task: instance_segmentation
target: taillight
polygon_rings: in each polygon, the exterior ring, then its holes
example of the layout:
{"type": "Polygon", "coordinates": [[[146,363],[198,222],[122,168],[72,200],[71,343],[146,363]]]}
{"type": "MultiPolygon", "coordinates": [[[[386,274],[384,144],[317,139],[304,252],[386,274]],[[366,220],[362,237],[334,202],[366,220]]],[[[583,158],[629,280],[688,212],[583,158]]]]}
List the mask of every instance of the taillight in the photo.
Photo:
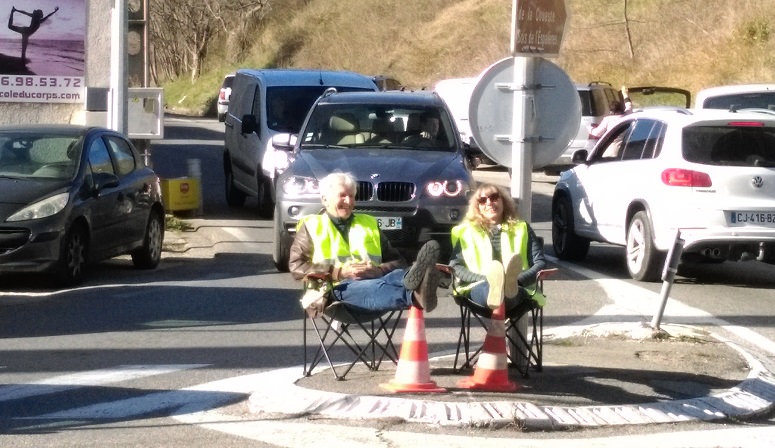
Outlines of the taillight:
{"type": "Polygon", "coordinates": [[[221,90],[219,93],[219,99],[221,100],[225,100],[225,91],[221,90]]]}
{"type": "Polygon", "coordinates": [[[736,122],[732,122],[726,123],[730,126],[747,127],[763,127],[764,123],[763,122],[743,121],[734,121],[736,122]]]}
{"type": "Polygon", "coordinates": [[[662,182],[669,186],[692,187],[710,187],[713,185],[709,175],[705,173],[691,170],[683,169],[673,168],[664,170],[661,175],[662,182]]]}

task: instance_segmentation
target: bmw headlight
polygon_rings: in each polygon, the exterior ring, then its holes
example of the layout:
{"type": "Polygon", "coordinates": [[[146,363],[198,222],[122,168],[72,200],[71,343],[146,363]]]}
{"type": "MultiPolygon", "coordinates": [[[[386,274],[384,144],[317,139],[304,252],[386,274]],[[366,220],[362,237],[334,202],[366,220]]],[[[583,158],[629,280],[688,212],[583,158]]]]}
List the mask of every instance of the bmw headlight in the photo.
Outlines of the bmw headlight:
{"type": "Polygon", "coordinates": [[[298,176],[291,176],[285,180],[282,186],[283,192],[287,195],[299,196],[306,195],[319,195],[320,193],[318,180],[314,178],[298,176]]]}
{"type": "Polygon", "coordinates": [[[450,197],[457,197],[465,194],[463,186],[465,184],[459,180],[455,180],[453,181],[439,181],[429,182],[426,186],[426,190],[431,196],[438,197],[444,195],[450,197]]]}
{"type": "Polygon", "coordinates": [[[288,168],[290,164],[289,153],[286,151],[279,150],[274,152],[274,163],[275,169],[278,173],[282,173],[288,168]]]}
{"type": "Polygon", "coordinates": [[[39,219],[45,218],[53,215],[63,210],[67,204],[69,196],[69,193],[62,193],[37,202],[23,208],[9,217],[6,221],[11,222],[39,219]]]}

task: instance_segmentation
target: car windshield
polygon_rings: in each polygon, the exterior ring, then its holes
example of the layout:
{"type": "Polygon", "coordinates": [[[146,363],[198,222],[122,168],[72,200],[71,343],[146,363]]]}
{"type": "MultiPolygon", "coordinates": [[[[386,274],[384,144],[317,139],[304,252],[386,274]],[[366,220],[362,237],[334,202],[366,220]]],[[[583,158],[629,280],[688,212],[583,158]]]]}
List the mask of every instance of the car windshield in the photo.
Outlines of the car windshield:
{"type": "Polygon", "coordinates": [[[450,117],[443,108],[432,106],[401,106],[381,104],[326,104],[316,107],[305,129],[300,146],[302,150],[334,148],[372,148],[445,151],[452,152],[456,150],[455,141],[449,137],[455,135],[450,117]]]}
{"type": "Polygon", "coordinates": [[[726,126],[696,126],[687,128],[683,131],[683,139],[684,157],[687,161],[710,165],[733,166],[752,166],[775,167],[775,129],[758,126],[732,127],[726,126]]]}
{"type": "Polygon", "coordinates": [[[750,93],[738,93],[709,98],[705,100],[703,107],[710,109],[740,110],[741,109],[764,109],[775,110],[775,92],[752,92],[750,93]]]}
{"type": "MultiPolygon", "coordinates": [[[[281,87],[267,87],[266,115],[268,128],[279,132],[290,133],[298,133],[312,105],[330,86],[285,86],[281,87]]],[[[342,87],[335,87],[338,92],[369,91],[369,89],[342,87]]]]}
{"type": "Polygon", "coordinates": [[[45,135],[17,132],[7,132],[0,135],[0,176],[7,177],[32,178],[60,180],[66,180],[72,178],[77,170],[81,152],[80,151],[81,145],[78,137],[62,135],[45,135]]]}

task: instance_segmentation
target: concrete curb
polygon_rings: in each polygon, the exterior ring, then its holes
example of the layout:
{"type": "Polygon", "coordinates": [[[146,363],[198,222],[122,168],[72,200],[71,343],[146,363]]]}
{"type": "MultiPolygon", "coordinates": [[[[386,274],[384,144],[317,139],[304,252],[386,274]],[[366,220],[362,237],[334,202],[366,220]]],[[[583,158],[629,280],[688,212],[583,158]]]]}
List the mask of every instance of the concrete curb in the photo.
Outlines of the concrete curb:
{"type": "MultiPolygon", "coordinates": [[[[737,386],[726,391],[705,397],[632,405],[567,407],[563,406],[549,406],[519,401],[456,402],[386,396],[344,394],[303,388],[294,384],[303,377],[301,366],[272,371],[260,375],[261,390],[253,393],[249,400],[250,412],[257,414],[317,415],[339,419],[374,419],[397,418],[407,422],[443,426],[466,427],[497,427],[512,425],[525,429],[550,431],[575,428],[686,422],[696,421],[751,420],[771,412],[775,407],[775,376],[766,370],[757,358],[729,341],[712,334],[716,338],[738,351],[752,367],[748,377],[737,386]]],[[[637,330],[638,324],[611,324],[612,328],[637,330]]],[[[587,331],[601,331],[598,326],[587,331]]],[[[687,332],[697,331],[685,326],[687,332]]],[[[314,372],[325,371],[327,366],[314,372]]],[[[431,358],[437,360],[444,357],[431,358]]]]}

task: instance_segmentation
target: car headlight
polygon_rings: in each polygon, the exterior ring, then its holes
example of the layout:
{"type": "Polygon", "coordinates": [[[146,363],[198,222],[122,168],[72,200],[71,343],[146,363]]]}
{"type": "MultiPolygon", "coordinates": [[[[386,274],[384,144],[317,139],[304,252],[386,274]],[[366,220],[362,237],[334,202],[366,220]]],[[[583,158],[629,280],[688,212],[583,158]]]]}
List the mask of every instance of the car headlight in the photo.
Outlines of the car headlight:
{"type": "Polygon", "coordinates": [[[320,193],[318,180],[313,178],[298,176],[292,176],[285,180],[282,186],[282,189],[285,194],[297,196],[302,195],[319,195],[320,193]]]}
{"type": "Polygon", "coordinates": [[[464,191],[463,187],[464,183],[460,180],[455,180],[453,181],[439,181],[429,182],[426,186],[426,190],[431,196],[438,197],[444,195],[450,197],[455,197],[464,195],[464,191]]]}
{"type": "Polygon", "coordinates": [[[67,204],[69,197],[69,193],[61,193],[30,205],[23,208],[9,217],[6,221],[11,222],[39,219],[45,218],[53,215],[63,210],[67,204]]]}
{"type": "Polygon", "coordinates": [[[290,163],[289,155],[287,151],[280,150],[276,150],[274,153],[274,163],[275,169],[278,173],[282,173],[289,167],[290,163]]]}

